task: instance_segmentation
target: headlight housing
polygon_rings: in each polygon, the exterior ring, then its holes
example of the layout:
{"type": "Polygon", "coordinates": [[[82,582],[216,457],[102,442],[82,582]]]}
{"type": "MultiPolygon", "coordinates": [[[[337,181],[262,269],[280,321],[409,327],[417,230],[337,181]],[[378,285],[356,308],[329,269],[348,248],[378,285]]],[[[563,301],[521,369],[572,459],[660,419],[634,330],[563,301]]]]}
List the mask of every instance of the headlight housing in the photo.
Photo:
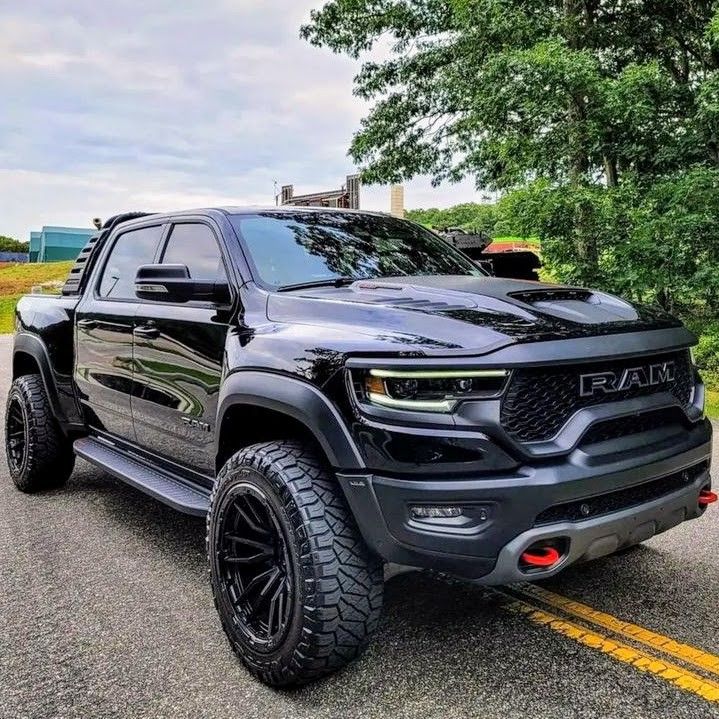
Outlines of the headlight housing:
{"type": "Polygon", "coordinates": [[[372,404],[387,408],[408,411],[450,413],[460,401],[494,397],[501,394],[510,373],[504,369],[466,370],[405,370],[371,369],[365,372],[363,380],[359,383],[361,388],[361,399],[372,404]]]}

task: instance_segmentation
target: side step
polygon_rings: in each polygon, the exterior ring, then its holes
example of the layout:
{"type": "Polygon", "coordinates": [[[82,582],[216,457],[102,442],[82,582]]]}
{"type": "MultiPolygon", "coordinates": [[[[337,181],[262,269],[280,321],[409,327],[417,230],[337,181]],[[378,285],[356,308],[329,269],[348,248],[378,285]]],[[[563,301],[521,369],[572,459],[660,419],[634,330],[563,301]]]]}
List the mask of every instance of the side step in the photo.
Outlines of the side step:
{"type": "Polygon", "coordinates": [[[181,512],[198,516],[204,516],[208,513],[210,491],[187,484],[180,479],[142,462],[97,439],[88,437],[76,440],[73,445],[75,454],[123,481],[181,512]]]}

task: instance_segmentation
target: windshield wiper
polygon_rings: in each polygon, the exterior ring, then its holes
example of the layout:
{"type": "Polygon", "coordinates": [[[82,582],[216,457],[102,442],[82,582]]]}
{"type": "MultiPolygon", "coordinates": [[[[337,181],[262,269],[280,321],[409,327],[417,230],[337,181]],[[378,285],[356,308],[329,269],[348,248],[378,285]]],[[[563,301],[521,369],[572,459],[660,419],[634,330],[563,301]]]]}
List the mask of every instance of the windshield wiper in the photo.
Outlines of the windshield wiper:
{"type": "Polygon", "coordinates": [[[317,287],[329,286],[332,287],[342,287],[367,278],[337,277],[283,285],[277,288],[278,293],[279,292],[317,287]]]}

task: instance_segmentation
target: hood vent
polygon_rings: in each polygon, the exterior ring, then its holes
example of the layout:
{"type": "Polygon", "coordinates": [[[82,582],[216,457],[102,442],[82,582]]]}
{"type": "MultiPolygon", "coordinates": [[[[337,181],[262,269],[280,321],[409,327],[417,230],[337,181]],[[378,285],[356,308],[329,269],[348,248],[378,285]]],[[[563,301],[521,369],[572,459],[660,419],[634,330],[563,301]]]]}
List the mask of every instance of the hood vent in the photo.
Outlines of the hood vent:
{"type": "Polygon", "coordinates": [[[592,292],[582,289],[558,288],[556,289],[540,289],[509,293],[509,296],[524,303],[532,305],[542,302],[552,302],[573,301],[588,302],[593,296],[592,292]]]}
{"type": "MultiPolygon", "coordinates": [[[[440,311],[444,312],[452,310],[463,310],[468,309],[468,304],[454,304],[441,301],[433,301],[425,299],[411,298],[391,298],[387,297],[375,298],[365,298],[363,297],[361,301],[366,304],[373,304],[400,309],[416,310],[429,312],[440,311]]],[[[470,306],[476,306],[473,302],[470,306]]]]}
{"type": "Polygon", "coordinates": [[[370,305],[379,305],[390,308],[413,310],[427,312],[442,312],[452,310],[464,310],[477,307],[477,303],[467,296],[461,296],[458,292],[439,291],[433,288],[391,284],[387,283],[361,281],[348,288],[348,293],[351,297],[351,301],[359,302],[370,305]],[[443,299],[449,294],[451,302],[443,299]],[[393,291],[398,294],[388,294],[393,291]]]}

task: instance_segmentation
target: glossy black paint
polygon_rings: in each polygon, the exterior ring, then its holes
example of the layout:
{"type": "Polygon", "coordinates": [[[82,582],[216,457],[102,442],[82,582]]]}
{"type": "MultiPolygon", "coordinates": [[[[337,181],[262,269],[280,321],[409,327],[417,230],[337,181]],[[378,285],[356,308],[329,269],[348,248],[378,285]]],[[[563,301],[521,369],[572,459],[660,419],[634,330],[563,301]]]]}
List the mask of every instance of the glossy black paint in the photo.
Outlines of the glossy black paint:
{"type": "Polygon", "coordinates": [[[40,371],[54,414],[65,431],[83,430],[85,426],[84,418],[79,404],[73,374],[74,348],[74,312],[78,300],[74,298],[63,298],[41,295],[22,297],[16,308],[16,329],[13,358],[13,376],[40,371]]]}
{"type": "Polygon", "coordinates": [[[134,319],[132,414],[139,446],[201,472],[213,475],[215,466],[214,437],[225,344],[228,327],[226,319],[215,307],[164,304],[160,303],[142,303],[134,319]]]}
{"type": "MultiPolygon", "coordinates": [[[[53,373],[67,377],[74,371],[77,391],[88,424],[203,471],[212,471],[215,431],[223,418],[216,416],[221,375],[251,369],[294,377],[328,390],[331,401],[342,410],[363,455],[377,457],[378,434],[387,430],[368,429],[374,420],[392,422],[393,412],[361,413],[346,402],[344,383],[336,380],[356,358],[375,358],[391,364],[421,358],[455,366],[483,363],[507,366],[637,353],[644,348],[690,345],[695,339],[676,320],[656,310],[634,306],[602,293],[559,293],[559,300],[546,299],[555,286],[532,282],[463,276],[402,278],[361,281],[347,287],[307,289],[281,293],[266,291],[254,283],[240,241],[227,219],[230,209],[144,217],[119,225],[102,248],[79,302],[72,298],[26,297],[18,306],[18,325],[45,343],[53,373]],[[219,312],[211,305],[199,303],[121,302],[98,299],[92,291],[116,234],[148,225],[168,224],[175,219],[210,224],[220,241],[235,292],[233,304],[219,312]],[[76,327],[75,367],[71,338],[73,322],[76,327]]],[[[417,424],[446,426],[448,418],[419,416],[417,424]]],[[[68,382],[54,381],[67,392],[68,382]]],[[[398,439],[393,446],[408,445],[398,439]]]]}
{"type": "Polygon", "coordinates": [[[95,299],[91,294],[83,297],[76,310],[75,323],[76,336],[75,341],[76,360],[74,376],[79,399],[83,407],[87,422],[90,427],[133,441],[135,436],[130,403],[133,386],[133,330],[134,316],[138,308],[138,303],[95,299]]]}
{"type": "MultiPolygon", "coordinates": [[[[170,466],[190,482],[209,485],[228,447],[240,448],[248,437],[275,438],[273,427],[290,420],[314,437],[332,465],[346,478],[378,475],[375,492],[366,481],[369,498],[348,499],[356,511],[370,511],[385,488],[413,478],[445,499],[452,483],[467,482],[461,493],[484,486],[490,502],[494,480],[519,486],[540,467],[550,462],[557,468],[553,481],[563,483],[556,494],[568,499],[591,490],[620,458],[622,482],[629,482],[648,462],[678,454],[670,443],[657,454],[633,445],[617,451],[622,456],[580,456],[579,444],[585,429],[603,420],[673,405],[668,395],[611,404],[580,411],[552,442],[534,446],[515,442],[503,432],[499,420],[499,400],[464,402],[454,414],[403,413],[361,404],[352,390],[352,372],[372,367],[407,366],[512,368],[633,356],[692,346],[696,339],[678,321],[660,311],[631,304],[600,292],[556,292],[556,286],[533,282],[466,276],[406,277],[361,281],[342,287],[309,288],[277,293],[260,286],[253,277],[243,246],[228,219],[238,207],[142,217],[118,225],[100,245],[79,297],[25,297],[17,308],[16,373],[21,372],[23,357],[35,358],[66,431],[103,435],[127,452],[134,447],[144,463],[170,466]],[[130,229],[163,223],[163,243],[174,220],[210,224],[221,245],[232,295],[229,304],[102,300],[93,291],[115,235],[130,229]],[[259,428],[242,418],[256,416],[259,408],[266,426],[259,428]],[[573,468],[583,461],[587,465],[579,483],[573,468]]],[[[677,437],[693,460],[709,455],[710,427],[701,417],[703,386],[696,377],[693,406],[681,409],[691,430],[677,429],[677,437]]],[[[508,501],[502,540],[512,532],[514,494],[508,501]]],[[[496,546],[475,551],[475,558],[485,555],[490,569],[496,546]]],[[[374,510],[359,525],[384,521],[374,510]]],[[[342,486],[355,497],[362,492],[345,479],[342,486]]],[[[434,536],[435,551],[454,551],[434,536]]],[[[375,545],[383,557],[393,554],[375,545]]]]}

